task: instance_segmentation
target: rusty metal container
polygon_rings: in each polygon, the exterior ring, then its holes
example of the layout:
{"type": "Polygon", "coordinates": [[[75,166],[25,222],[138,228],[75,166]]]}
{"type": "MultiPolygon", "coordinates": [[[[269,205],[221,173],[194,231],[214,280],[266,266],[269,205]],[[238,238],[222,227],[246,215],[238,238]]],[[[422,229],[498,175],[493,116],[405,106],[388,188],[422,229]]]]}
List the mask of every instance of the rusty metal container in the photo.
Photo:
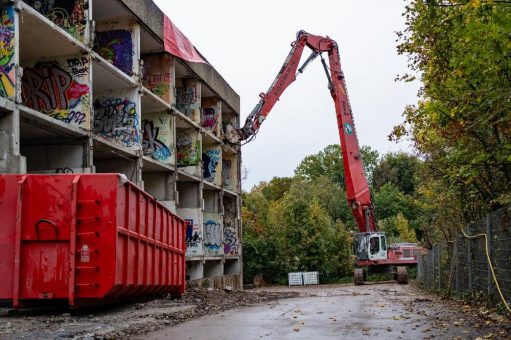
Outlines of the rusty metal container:
{"type": "Polygon", "coordinates": [[[50,300],[67,302],[71,308],[122,301],[148,295],[167,293],[181,295],[185,288],[185,222],[149,195],[119,174],[65,174],[59,175],[0,175],[0,300],[12,301],[13,309],[50,300]]]}

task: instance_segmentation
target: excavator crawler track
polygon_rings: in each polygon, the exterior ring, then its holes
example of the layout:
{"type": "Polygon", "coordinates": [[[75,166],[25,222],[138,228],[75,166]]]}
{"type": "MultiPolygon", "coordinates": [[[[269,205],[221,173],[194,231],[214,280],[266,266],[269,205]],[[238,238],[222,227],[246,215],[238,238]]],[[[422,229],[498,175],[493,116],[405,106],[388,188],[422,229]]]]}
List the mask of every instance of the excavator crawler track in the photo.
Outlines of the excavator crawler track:
{"type": "Polygon", "coordinates": [[[363,285],[365,280],[364,279],[364,270],[361,268],[355,268],[354,271],[354,284],[357,285],[363,285]]]}
{"type": "Polygon", "coordinates": [[[400,284],[408,284],[409,278],[408,279],[407,267],[403,266],[399,266],[396,268],[397,274],[397,282],[400,284]]]}

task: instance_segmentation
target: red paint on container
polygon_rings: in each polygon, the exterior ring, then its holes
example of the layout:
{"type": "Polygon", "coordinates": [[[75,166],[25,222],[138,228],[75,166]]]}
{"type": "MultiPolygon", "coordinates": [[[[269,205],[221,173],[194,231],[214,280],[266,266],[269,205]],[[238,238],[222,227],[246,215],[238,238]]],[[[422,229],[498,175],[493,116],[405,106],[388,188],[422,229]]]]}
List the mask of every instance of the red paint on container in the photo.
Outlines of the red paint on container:
{"type": "Polygon", "coordinates": [[[117,174],[66,174],[62,175],[0,175],[0,300],[11,300],[13,308],[17,308],[46,300],[67,300],[70,307],[75,307],[116,302],[143,296],[167,293],[179,295],[185,291],[185,221],[172,213],[154,198],[117,174]]]}

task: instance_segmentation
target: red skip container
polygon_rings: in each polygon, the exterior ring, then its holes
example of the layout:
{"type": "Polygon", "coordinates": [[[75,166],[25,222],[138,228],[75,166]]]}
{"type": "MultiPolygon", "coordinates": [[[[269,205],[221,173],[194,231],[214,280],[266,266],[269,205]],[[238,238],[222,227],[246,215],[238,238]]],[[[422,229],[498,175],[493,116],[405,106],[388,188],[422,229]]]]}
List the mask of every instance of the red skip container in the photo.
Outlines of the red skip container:
{"type": "Polygon", "coordinates": [[[71,308],[122,301],[143,296],[166,293],[181,295],[185,288],[185,222],[152,197],[118,174],[66,174],[62,175],[0,175],[0,300],[10,300],[14,309],[40,303],[44,300],[67,301],[71,308]]]}

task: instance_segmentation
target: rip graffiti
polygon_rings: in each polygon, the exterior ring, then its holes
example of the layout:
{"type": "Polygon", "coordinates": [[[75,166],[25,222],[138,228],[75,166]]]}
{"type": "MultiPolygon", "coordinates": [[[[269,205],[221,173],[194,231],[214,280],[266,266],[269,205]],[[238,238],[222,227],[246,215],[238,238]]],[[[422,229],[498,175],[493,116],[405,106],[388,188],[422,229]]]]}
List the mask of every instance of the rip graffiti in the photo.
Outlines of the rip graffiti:
{"type": "MultiPolygon", "coordinates": [[[[29,67],[25,68],[22,80],[22,100],[25,105],[43,113],[48,114],[54,118],[67,123],[74,123],[80,125],[85,123],[86,114],[82,111],[88,106],[89,90],[89,86],[78,82],[81,76],[74,75],[62,67],[58,61],[46,61],[44,62],[38,62],[31,68],[29,67]]],[[[72,63],[74,59],[69,59],[67,63],[72,63]]],[[[85,58],[85,62],[88,69],[88,62],[85,58]]]]}

